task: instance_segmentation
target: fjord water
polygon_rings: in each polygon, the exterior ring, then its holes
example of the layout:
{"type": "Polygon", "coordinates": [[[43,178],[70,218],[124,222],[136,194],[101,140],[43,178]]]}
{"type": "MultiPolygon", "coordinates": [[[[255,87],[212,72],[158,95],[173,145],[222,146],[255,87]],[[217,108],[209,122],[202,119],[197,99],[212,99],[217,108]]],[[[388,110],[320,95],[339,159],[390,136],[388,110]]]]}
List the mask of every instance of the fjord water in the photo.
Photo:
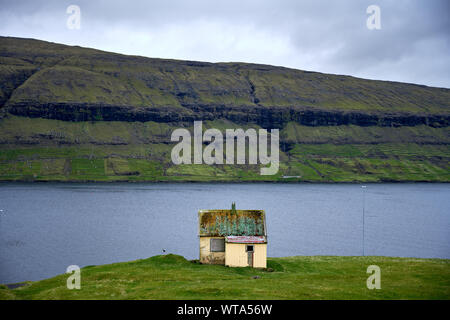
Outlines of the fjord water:
{"type": "Polygon", "coordinates": [[[435,258],[450,258],[450,184],[368,184],[364,190],[360,184],[204,184],[196,183],[156,184],[120,184],[2,183],[0,187],[0,268],[0,284],[41,279],[64,273],[69,265],[87,266],[139,259],[161,254],[163,249],[168,253],[180,254],[189,259],[198,259],[198,230],[197,213],[199,209],[211,209],[230,208],[233,201],[237,203],[237,209],[265,209],[267,218],[268,240],[268,256],[275,257],[301,255],[363,255],[363,206],[365,213],[365,255],[435,258]]]}

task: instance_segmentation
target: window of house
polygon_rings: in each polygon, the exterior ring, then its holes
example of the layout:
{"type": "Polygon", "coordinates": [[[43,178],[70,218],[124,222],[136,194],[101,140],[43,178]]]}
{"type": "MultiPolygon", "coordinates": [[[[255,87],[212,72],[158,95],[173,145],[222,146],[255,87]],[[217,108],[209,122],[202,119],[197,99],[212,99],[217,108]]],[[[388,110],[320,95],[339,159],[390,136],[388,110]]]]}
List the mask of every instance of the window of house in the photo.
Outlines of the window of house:
{"type": "Polygon", "coordinates": [[[222,239],[210,239],[210,251],[213,252],[224,252],[225,250],[225,240],[224,238],[222,239]]]}
{"type": "Polygon", "coordinates": [[[246,247],[246,251],[249,252],[253,252],[254,250],[254,246],[252,245],[247,245],[246,247]]]}

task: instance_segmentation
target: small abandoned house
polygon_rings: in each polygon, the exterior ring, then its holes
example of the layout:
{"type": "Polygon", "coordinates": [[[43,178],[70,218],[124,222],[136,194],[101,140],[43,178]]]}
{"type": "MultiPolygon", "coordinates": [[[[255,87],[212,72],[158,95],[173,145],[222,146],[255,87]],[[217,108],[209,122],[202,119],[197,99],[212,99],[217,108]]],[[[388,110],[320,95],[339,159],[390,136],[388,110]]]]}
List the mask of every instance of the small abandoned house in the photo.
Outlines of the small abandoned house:
{"type": "Polygon", "coordinates": [[[208,264],[222,264],[232,267],[244,267],[248,266],[258,268],[266,268],[267,252],[267,241],[265,215],[264,210],[235,210],[234,205],[231,210],[199,210],[199,220],[200,263],[208,264]]]}

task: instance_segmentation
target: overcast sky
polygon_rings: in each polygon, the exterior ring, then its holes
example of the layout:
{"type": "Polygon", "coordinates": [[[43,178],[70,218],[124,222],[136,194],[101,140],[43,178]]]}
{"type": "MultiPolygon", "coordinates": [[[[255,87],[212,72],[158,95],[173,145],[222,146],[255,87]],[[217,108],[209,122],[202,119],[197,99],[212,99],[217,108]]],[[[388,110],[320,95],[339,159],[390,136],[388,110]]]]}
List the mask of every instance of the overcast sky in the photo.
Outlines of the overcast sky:
{"type": "Polygon", "coordinates": [[[220,62],[236,61],[268,64],[329,73],[352,75],[365,78],[408,82],[450,88],[450,1],[425,0],[421,1],[394,0],[390,1],[369,0],[311,1],[218,0],[190,1],[161,0],[121,1],[72,1],[60,0],[40,1],[0,0],[0,35],[33,38],[73,45],[77,45],[121,53],[151,57],[220,62]],[[381,30],[369,30],[366,25],[368,5],[377,4],[381,10],[381,30]],[[81,11],[81,29],[69,29],[66,24],[70,14],[66,13],[67,6],[78,5],[81,11]]]}

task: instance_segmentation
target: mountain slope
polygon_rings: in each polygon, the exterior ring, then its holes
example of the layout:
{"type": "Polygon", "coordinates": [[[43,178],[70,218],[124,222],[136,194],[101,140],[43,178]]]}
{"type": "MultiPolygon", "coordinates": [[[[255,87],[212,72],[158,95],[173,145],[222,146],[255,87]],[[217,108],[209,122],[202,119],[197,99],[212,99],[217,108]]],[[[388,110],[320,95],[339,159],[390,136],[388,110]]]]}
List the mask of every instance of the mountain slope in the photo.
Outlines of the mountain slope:
{"type": "Polygon", "coordinates": [[[241,63],[210,63],[129,56],[29,39],[0,37],[0,180],[89,180],[96,181],[135,180],[156,181],[213,180],[234,181],[238,180],[327,181],[449,181],[449,150],[450,90],[403,83],[360,79],[348,76],[332,75],[271,66],[241,63]],[[276,176],[259,176],[259,165],[222,166],[190,165],[173,166],[170,160],[170,133],[178,127],[192,128],[193,120],[204,120],[204,128],[279,128],[282,148],[280,171],[276,176]]]}

